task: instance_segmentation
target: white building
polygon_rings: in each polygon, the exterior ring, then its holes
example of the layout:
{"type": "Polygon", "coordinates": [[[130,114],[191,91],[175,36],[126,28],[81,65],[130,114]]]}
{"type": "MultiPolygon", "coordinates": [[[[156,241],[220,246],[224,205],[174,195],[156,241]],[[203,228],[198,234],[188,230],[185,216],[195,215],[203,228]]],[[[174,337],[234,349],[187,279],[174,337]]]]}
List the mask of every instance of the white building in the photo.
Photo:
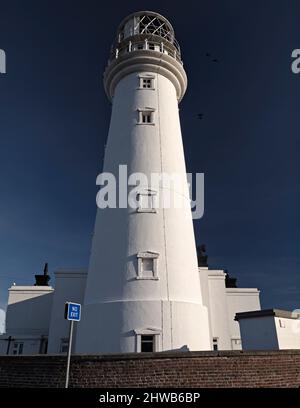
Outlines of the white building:
{"type": "Polygon", "coordinates": [[[243,349],[248,350],[261,350],[292,349],[300,349],[300,313],[287,311],[275,309],[269,309],[267,310],[260,310],[241,313],[237,313],[236,319],[239,323],[242,336],[243,349]]]}
{"type": "Polygon", "coordinates": [[[50,313],[53,302],[53,295],[54,289],[49,286],[17,286],[13,285],[9,290],[8,304],[6,314],[6,333],[0,336],[0,354],[27,354],[46,353],[47,349],[50,318],[50,313]]]}
{"type": "Polygon", "coordinates": [[[238,288],[226,282],[226,273],[222,270],[211,270],[206,267],[199,267],[199,273],[204,303],[208,308],[210,325],[211,341],[214,349],[225,350],[236,350],[241,349],[241,339],[239,326],[235,318],[236,313],[260,309],[259,290],[254,288],[238,288]]]}
{"type": "MultiPolygon", "coordinates": [[[[6,333],[0,337],[0,354],[22,354],[51,353],[59,353],[66,352],[68,344],[69,322],[64,319],[64,306],[66,301],[71,301],[83,304],[87,274],[86,270],[60,270],[55,273],[55,290],[49,286],[12,286],[9,290],[9,297],[6,318],[6,333]]],[[[233,287],[226,287],[225,283],[230,284],[223,270],[211,270],[206,267],[198,267],[201,283],[203,304],[208,308],[209,324],[210,348],[222,350],[230,350],[241,349],[241,337],[238,323],[234,319],[237,312],[256,310],[260,309],[259,293],[258,289],[249,289],[233,287]]],[[[136,348],[132,351],[139,351],[136,342],[136,348]]],[[[76,346],[76,334],[75,336],[75,348],[76,346]]],[[[155,351],[161,351],[158,347],[155,351]]]]}

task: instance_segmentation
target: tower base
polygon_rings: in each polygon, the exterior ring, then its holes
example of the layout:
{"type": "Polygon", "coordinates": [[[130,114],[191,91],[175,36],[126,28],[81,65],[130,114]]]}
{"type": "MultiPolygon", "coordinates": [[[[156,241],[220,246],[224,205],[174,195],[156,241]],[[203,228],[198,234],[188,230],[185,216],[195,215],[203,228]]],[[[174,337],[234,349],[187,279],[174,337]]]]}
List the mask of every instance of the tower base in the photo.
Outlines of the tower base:
{"type": "Polygon", "coordinates": [[[119,301],[84,305],[83,319],[80,324],[76,341],[76,353],[112,353],[137,352],[141,351],[141,342],[142,336],[154,336],[154,351],[168,351],[173,350],[192,351],[211,350],[211,343],[208,329],[209,325],[207,308],[203,305],[184,301],[119,301]]]}

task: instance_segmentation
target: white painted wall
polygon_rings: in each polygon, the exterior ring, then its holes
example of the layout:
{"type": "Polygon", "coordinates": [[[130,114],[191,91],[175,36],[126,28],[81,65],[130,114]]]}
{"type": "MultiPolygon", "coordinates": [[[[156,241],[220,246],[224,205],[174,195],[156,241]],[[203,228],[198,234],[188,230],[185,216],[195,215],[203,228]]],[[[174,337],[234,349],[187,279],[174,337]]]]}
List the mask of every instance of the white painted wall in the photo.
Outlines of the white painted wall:
{"type": "MultiPolygon", "coordinates": [[[[64,319],[64,307],[66,302],[69,301],[82,304],[83,302],[86,278],[86,270],[59,270],[55,272],[55,290],[49,330],[49,336],[48,353],[60,353],[61,339],[69,337],[69,322],[64,319]]],[[[75,348],[76,337],[77,323],[74,324],[74,346],[75,348]]]]}
{"type": "MultiPolygon", "coordinates": [[[[233,344],[232,339],[240,339],[240,332],[238,323],[234,321],[235,313],[253,310],[260,310],[259,293],[258,289],[230,288],[225,289],[225,272],[212,270],[203,267],[198,270],[200,275],[203,304],[209,308],[209,321],[212,346],[212,337],[219,337],[219,349],[227,349],[231,343],[231,349],[240,349],[240,346],[233,344]],[[219,312],[221,308],[226,312],[220,317],[228,320],[228,325],[218,326],[220,319],[219,312]],[[211,309],[211,304],[215,306],[211,309]]],[[[56,284],[54,293],[51,287],[50,292],[53,297],[48,349],[48,353],[60,353],[61,338],[68,338],[69,323],[64,320],[63,314],[65,301],[71,301],[82,303],[83,299],[87,273],[83,270],[65,270],[56,272],[56,284]]],[[[134,331],[127,330],[131,334],[126,337],[127,347],[135,347],[138,351],[137,333],[155,333],[157,337],[157,350],[162,350],[163,341],[171,343],[171,334],[174,327],[170,327],[169,333],[165,333],[168,337],[164,339],[160,324],[155,320],[151,320],[151,315],[148,315],[148,329],[144,327],[142,319],[147,313],[149,303],[140,302],[136,309],[137,302],[130,310],[130,303],[127,312],[133,314],[136,321],[141,318],[138,328],[134,331]]],[[[41,336],[30,329],[22,329],[22,320],[17,316],[16,324],[19,326],[13,328],[12,332],[0,337],[0,354],[6,354],[7,346],[7,338],[9,334],[14,334],[15,339],[24,343],[23,354],[35,354],[39,352],[41,336]]],[[[163,321],[168,321],[170,314],[174,314],[174,310],[177,306],[176,303],[161,301],[160,304],[152,301],[153,313],[161,316],[163,321]]],[[[39,288],[35,287],[22,287],[20,291],[17,287],[12,287],[13,291],[10,297],[10,302],[26,300],[31,296],[40,293],[39,288]]],[[[280,319],[288,329],[284,330],[279,324],[278,332],[285,340],[286,347],[281,343],[281,348],[297,348],[290,336],[289,325],[291,323],[289,319],[280,319]]],[[[105,327],[110,328],[112,318],[110,304],[104,316],[106,318],[105,327]]],[[[181,323],[178,319],[178,326],[174,329],[180,331],[181,323]]],[[[49,288],[42,290],[42,294],[49,293],[49,288]]],[[[48,333],[48,328],[44,328],[41,333],[48,333]]],[[[269,341],[267,348],[275,346],[269,341]]],[[[183,339],[180,343],[181,347],[185,347],[183,339]]],[[[299,326],[299,321],[292,320],[295,324],[299,326]]],[[[189,327],[193,326],[192,316],[189,327]]],[[[271,336],[271,331],[266,335],[271,336]]],[[[13,342],[10,350],[12,353],[13,342]]],[[[97,314],[93,317],[97,320],[97,314]]],[[[184,308],[185,304],[179,306],[184,308]]]]}
{"type": "Polygon", "coordinates": [[[212,337],[218,339],[218,348],[221,350],[230,350],[231,348],[230,334],[227,303],[225,285],[225,275],[224,271],[220,270],[208,270],[208,279],[209,301],[209,306],[211,323],[212,333],[212,337]]]}
{"type": "Polygon", "coordinates": [[[37,335],[48,334],[51,309],[54,289],[48,286],[12,286],[9,290],[8,304],[6,314],[6,332],[12,335],[26,335],[33,334],[37,335]]]}
{"type": "Polygon", "coordinates": [[[261,310],[260,300],[259,296],[260,292],[257,288],[226,288],[227,307],[228,313],[229,329],[229,333],[231,344],[231,349],[242,349],[241,338],[239,323],[235,321],[235,317],[236,313],[243,312],[258,310],[261,310]]]}
{"type": "Polygon", "coordinates": [[[280,349],[300,349],[300,315],[292,314],[291,312],[275,309],[270,310],[265,310],[261,311],[261,314],[238,316],[239,323],[242,336],[243,349],[249,350],[280,349]]]}
{"type": "Polygon", "coordinates": [[[239,320],[242,342],[242,346],[243,350],[275,350],[279,348],[274,318],[271,316],[261,316],[263,317],[244,319],[239,320]]]}
{"type": "Polygon", "coordinates": [[[236,313],[245,311],[260,310],[259,290],[252,288],[225,288],[225,281],[226,273],[222,270],[211,270],[206,267],[199,267],[199,273],[201,284],[202,298],[204,303],[208,308],[211,339],[211,345],[214,337],[218,339],[218,348],[221,350],[229,350],[234,349],[239,350],[242,348],[240,331],[238,322],[234,321],[236,313]]]}
{"type": "Polygon", "coordinates": [[[200,280],[200,285],[201,289],[202,299],[204,305],[207,309],[208,310],[209,330],[209,334],[211,347],[212,347],[213,341],[212,320],[212,316],[210,308],[210,301],[209,282],[208,284],[209,278],[209,272],[208,267],[198,267],[199,276],[200,280]]]}
{"type": "MultiPolygon", "coordinates": [[[[9,354],[12,355],[14,347],[13,347],[15,342],[22,343],[23,343],[23,347],[22,354],[38,354],[40,349],[41,342],[41,338],[42,337],[38,336],[14,335],[16,336],[12,336],[12,339],[10,343],[9,350],[9,354]]],[[[3,355],[7,354],[8,342],[8,336],[6,335],[1,335],[0,338],[0,355],[3,354],[3,355]]]]}
{"type": "Polygon", "coordinates": [[[8,341],[7,340],[8,336],[12,336],[12,340],[10,346],[10,354],[12,354],[14,342],[23,342],[23,354],[34,354],[39,353],[42,338],[47,338],[49,329],[50,316],[54,289],[48,286],[12,286],[9,290],[8,304],[6,314],[6,333],[0,337],[0,354],[6,354],[8,341]]]}
{"type": "Polygon", "coordinates": [[[280,317],[275,317],[275,323],[279,348],[280,349],[300,349],[300,320],[286,318],[280,317]]]}
{"type": "MultiPolygon", "coordinates": [[[[192,350],[210,349],[209,329],[207,309],[203,306],[199,280],[193,227],[190,209],[159,209],[157,213],[138,213],[132,209],[112,209],[98,210],[93,241],[85,298],[83,321],[78,326],[77,352],[135,352],[136,348],[135,330],[153,328],[161,330],[161,349],[166,350],[178,348],[186,345],[192,350]],[[158,252],[158,280],[136,280],[137,272],[137,253],[146,251],[158,252]]],[[[127,164],[129,175],[133,172],[142,172],[148,176],[152,172],[178,173],[184,175],[186,171],[178,111],[177,97],[173,83],[162,75],[155,73],[155,90],[138,89],[140,74],[150,74],[146,71],[133,73],[126,76],[119,82],[115,90],[110,127],[105,156],[104,170],[117,175],[119,164],[127,164]],[[137,125],[137,109],[148,107],[155,109],[155,125],[137,125]]],[[[176,194],[188,201],[188,190],[186,182],[176,194]]],[[[162,187],[152,186],[157,189],[162,187]]]]}

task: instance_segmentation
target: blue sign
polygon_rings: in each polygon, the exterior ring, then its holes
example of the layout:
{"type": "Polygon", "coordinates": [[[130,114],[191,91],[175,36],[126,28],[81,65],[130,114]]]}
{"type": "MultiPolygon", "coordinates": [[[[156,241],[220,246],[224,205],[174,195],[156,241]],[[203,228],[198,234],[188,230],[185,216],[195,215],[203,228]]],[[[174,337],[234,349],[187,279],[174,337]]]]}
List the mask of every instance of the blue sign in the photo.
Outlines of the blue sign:
{"type": "Polygon", "coordinates": [[[70,320],[76,321],[80,321],[81,315],[81,304],[74,303],[70,302],[67,302],[65,305],[65,319],[70,320]]]}

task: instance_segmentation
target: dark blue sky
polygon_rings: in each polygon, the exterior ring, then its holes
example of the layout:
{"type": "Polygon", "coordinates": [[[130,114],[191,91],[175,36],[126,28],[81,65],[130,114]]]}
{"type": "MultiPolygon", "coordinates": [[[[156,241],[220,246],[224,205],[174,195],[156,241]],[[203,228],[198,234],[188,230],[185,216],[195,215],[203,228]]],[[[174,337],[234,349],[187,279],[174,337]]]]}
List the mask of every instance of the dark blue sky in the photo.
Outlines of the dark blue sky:
{"type": "Polygon", "coordinates": [[[300,2],[296,0],[207,0],[188,2],[158,1],[102,2],[98,0],[74,1],[43,0],[9,1],[0,0],[0,47],[7,53],[7,74],[0,77],[0,308],[5,306],[8,288],[14,280],[18,285],[34,283],[34,274],[40,272],[45,261],[49,261],[50,273],[60,267],[79,267],[87,265],[95,214],[96,176],[101,170],[104,143],[107,135],[111,109],[102,88],[102,74],[117,26],[123,17],[134,11],[148,9],[159,12],[171,20],[182,49],[183,58],[189,81],[189,88],[180,108],[183,135],[188,171],[205,173],[205,217],[195,222],[197,242],[206,244],[211,267],[227,268],[241,286],[260,287],[262,306],[292,309],[300,307],[300,272],[299,159],[300,137],[299,130],[300,76],[292,73],[290,67],[292,50],[300,47],[300,2]],[[207,51],[220,60],[215,64],[206,55],[207,51]],[[198,112],[204,114],[202,121],[197,118],[198,112]]]}

